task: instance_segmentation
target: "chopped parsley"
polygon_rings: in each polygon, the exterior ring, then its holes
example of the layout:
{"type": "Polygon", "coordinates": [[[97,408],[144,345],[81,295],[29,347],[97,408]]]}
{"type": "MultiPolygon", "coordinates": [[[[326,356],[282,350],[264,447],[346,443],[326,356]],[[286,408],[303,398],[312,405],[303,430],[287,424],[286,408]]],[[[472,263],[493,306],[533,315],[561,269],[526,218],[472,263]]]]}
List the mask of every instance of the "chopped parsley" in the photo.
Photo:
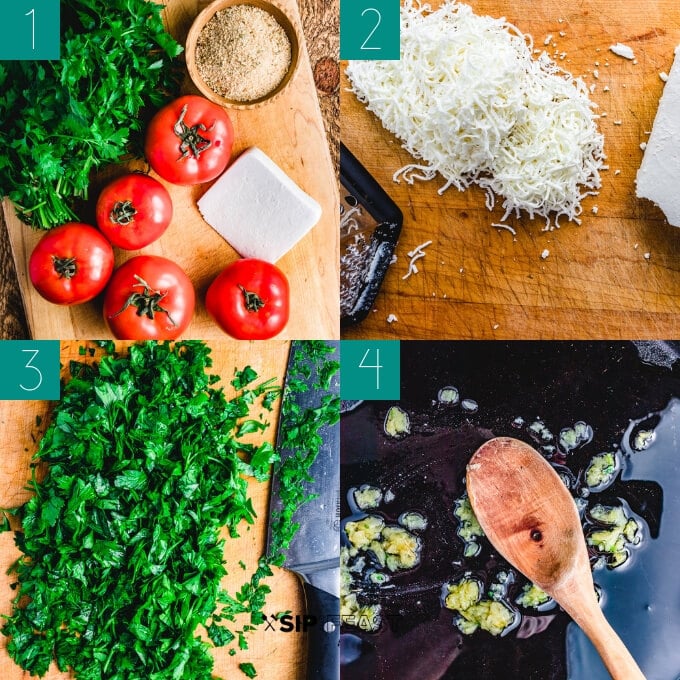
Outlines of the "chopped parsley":
{"type": "MultiPolygon", "coordinates": [[[[264,430],[269,425],[262,418],[282,392],[272,379],[261,382],[251,367],[236,372],[232,384],[238,393],[230,399],[214,385],[220,378],[210,374],[210,350],[201,340],[172,343],[147,342],[130,346],[128,354],[118,355],[113,344],[101,344],[104,353],[94,365],[71,362],[71,379],[66,385],[34,458],[49,464],[45,480],[28,482],[36,495],[16,511],[3,511],[0,528],[8,528],[7,513],[19,515],[24,530],[14,536],[22,555],[11,568],[19,588],[2,629],[10,656],[26,671],[41,676],[54,658],[60,671],[72,670],[78,680],[124,680],[131,677],[153,680],[211,680],[213,664],[205,634],[215,646],[228,647],[229,655],[248,648],[248,634],[265,621],[263,611],[270,589],[264,580],[273,573],[269,564],[278,564],[296,529],[287,520],[308,497],[294,481],[287,489],[283,510],[276,522],[272,554],[261,557],[254,573],[234,594],[219,587],[226,570],[225,541],[219,535],[223,526],[235,537],[241,525],[253,524],[255,516],[248,492],[248,477],[266,481],[279,456],[269,443],[257,445],[240,440],[243,435],[264,430]]],[[[300,455],[280,466],[287,479],[308,481],[308,469],[319,449],[318,428],[339,418],[339,400],[331,396],[316,408],[301,413],[284,399],[281,418],[297,431],[285,445],[296,444],[300,455]]],[[[339,365],[327,358],[326,343],[302,343],[301,358],[319,360],[319,378],[329,382],[339,365]]],[[[257,674],[249,662],[238,666],[249,678],[257,674]]],[[[308,389],[300,383],[294,389],[308,389]]]]}

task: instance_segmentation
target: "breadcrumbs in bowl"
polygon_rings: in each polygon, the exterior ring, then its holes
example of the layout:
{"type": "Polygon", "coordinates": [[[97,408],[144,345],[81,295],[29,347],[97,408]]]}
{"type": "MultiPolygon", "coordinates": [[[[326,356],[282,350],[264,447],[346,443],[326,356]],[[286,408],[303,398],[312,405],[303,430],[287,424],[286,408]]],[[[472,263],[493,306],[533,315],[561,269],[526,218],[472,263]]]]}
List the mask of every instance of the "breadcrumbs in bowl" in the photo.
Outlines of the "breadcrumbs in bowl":
{"type": "Polygon", "coordinates": [[[187,66],[193,82],[204,95],[216,103],[235,108],[250,108],[264,103],[280,93],[292,79],[297,66],[299,51],[299,42],[296,28],[283,10],[275,4],[264,0],[216,0],[199,14],[191,28],[186,43],[187,66]]]}

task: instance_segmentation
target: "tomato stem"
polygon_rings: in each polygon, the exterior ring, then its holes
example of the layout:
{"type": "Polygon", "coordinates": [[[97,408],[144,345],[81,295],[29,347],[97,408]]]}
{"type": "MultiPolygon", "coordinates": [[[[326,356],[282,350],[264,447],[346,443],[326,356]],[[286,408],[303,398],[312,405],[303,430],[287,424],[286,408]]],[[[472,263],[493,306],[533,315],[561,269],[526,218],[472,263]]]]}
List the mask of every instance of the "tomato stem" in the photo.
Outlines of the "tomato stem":
{"type": "Polygon", "coordinates": [[[60,278],[71,279],[77,273],[76,257],[65,258],[61,258],[53,255],[53,265],[54,269],[60,278]]]}
{"type": "Polygon", "coordinates": [[[256,312],[260,309],[265,306],[265,302],[254,292],[246,290],[244,286],[240,284],[237,285],[242,292],[244,297],[244,303],[247,311],[252,312],[256,312]]]}
{"type": "Polygon", "coordinates": [[[139,276],[135,274],[134,277],[138,282],[132,287],[143,287],[143,292],[132,292],[121,309],[111,316],[113,317],[117,316],[124,312],[128,307],[133,306],[137,308],[136,315],[141,316],[145,315],[153,321],[155,313],[160,312],[166,314],[170,323],[174,326],[178,326],[170,315],[169,311],[161,306],[160,303],[167,295],[167,291],[163,292],[153,289],[139,276]]]}
{"type": "Polygon", "coordinates": [[[117,201],[110,213],[109,218],[113,223],[125,226],[130,224],[137,213],[137,211],[134,207],[131,200],[124,201],[117,201]]]}
{"type": "Polygon", "coordinates": [[[179,149],[181,153],[179,160],[188,156],[192,153],[197,160],[201,153],[210,147],[212,143],[209,139],[203,137],[199,134],[199,130],[204,131],[211,129],[206,127],[203,123],[199,123],[194,126],[190,127],[183,121],[189,105],[185,104],[174,126],[174,132],[180,140],[179,149]]]}

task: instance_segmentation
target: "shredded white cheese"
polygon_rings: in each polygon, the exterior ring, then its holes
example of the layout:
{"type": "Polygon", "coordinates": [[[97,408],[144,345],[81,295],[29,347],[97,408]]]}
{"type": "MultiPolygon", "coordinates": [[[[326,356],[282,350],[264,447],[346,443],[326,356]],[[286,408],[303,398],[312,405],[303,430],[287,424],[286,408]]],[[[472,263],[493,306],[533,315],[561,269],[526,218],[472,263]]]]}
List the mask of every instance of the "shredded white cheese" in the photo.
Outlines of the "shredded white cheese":
{"type": "Polygon", "coordinates": [[[418,260],[425,257],[424,249],[432,243],[432,241],[428,240],[407,253],[407,254],[410,259],[408,271],[402,278],[402,280],[409,278],[412,274],[416,274],[419,270],[415,263],[418,260]]]}
{"type": "Polygon", "coordinates": [[[544,53],[534,60],[532,39],[504,20],[475,15],[469,5],[447,0],[435,11],[415,0],[405,0],[401,13],[401,60],[351,61],[347,69],[352,91],[382,122],[386,129],[397,135],[416,161],[395,172],[394,181],[432,180],[438,173],[446,180],[439,193],[452,186],[462,191],[474,183],[486,190],[486,206],[492,210],[498,195],[505,211],[502,221],[525,210],[531,218],[540,216],[556,225],[562,215],[573,221],[581,212],[581,200],[600,188],[599,170],[604,160],[603,137],[599,132],[586,85],[561,69],[544,53]]]}
{"type": "Polygon", "coordinates": [[[610,51],[617,55],[629,60],[633,60],[635,57],[633,49],[627,45],[620,43],[615,44],[610,46],[610,51]]]}
{"type": "Polygon", "coordinates": [[[500,229],[504,229],[508,231],[514,236],[515,236],[517,232],[514,228],[509,225],[502,223],[492,223],[491,226],[500,229]]]}

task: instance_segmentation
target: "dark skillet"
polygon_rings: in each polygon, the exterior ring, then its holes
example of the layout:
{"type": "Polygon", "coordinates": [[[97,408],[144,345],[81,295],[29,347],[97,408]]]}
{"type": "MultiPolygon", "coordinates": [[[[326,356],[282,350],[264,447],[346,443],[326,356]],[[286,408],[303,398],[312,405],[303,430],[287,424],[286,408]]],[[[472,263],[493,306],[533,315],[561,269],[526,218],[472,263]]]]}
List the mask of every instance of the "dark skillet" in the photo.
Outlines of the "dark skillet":
{"type": "MultiPolygon", "coordinates": [[[[531,441],[525,428],[519,430],[514,420],[519,416],[530,422],[539,417],[554,433],[583,419],[595,430],[592,443],[563,460],[577,476],[595,451],[611,450],[612,444],[620,441],[631,420],[664,408],[672,397],[680,396],[679,368],[643,363],[633,343],[577,342],[401,342],[401,407],[411,415],[412,435],[398,441],[384,436],[383,421],[391,402],[365,402],[342,417],[342,489],[369,482],[395,493],[395,500],[383,510],[393,520],[404,510],[421,510],[429,519],[420,567],[393,580],[395,588],[380,593],[385,618],[378,633],[358,633],[354,628],[344,627],[344,642],[362,649],[358,660],[343,667],[343,678],[419,680],[473,679],[478,680],[562,680],[567,677],[564,638],[569,618],[557,609],[525,617],[520,630],[496,639],[483,632],[463,637],[453,624],[453,613],[441,607],[441,587],[456,572],[471,566],[492,573],[505,563],[487,547],[477,561],[464,560],[452,503],[463,491],[464,466],[479,445],[492,436],[515,436],[531,441]],[[449,384],[458,388],[461,399],[474,399],[480,407],[475,413],[437,403],[438,390],[449,384]]],[[[652,539],[658,534],[663,492],[657,481],[620,480],[600,496],[602,502],[624,497],[633,511],[646,521],[652,539]]],[[[658,364],[668,364],[673,358],[674,346],[662,345],[653,357],[658,364]]],[[[345,499],[341,515],[351,513],[345,499]]]]}

